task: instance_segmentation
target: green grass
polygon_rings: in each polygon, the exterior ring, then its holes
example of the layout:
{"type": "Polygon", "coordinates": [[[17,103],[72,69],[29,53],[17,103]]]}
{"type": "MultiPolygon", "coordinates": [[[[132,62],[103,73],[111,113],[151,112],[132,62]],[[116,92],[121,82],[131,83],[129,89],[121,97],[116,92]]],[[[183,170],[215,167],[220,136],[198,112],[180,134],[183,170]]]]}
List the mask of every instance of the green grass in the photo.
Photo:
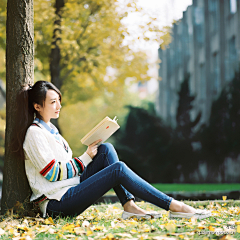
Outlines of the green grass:
{"type": "MultiPolygon", "coordinates": [[[[154,187],[161,191],[165,193],[168,192],[184,191],[187,192],[195,192],[199,191],[203,192],[212,191],[229,191],[240,190],[240,184],[164,184],[156,183],[151,185],[155,186],[154,187]]],[[[111,190],[106,194],[109,195],[115,194],[113,190],[111,190]]]]}
{"type": "Polygon", "coordinates": [[[240,190],[240,184],[151,184],[159,190],[164,192],[181,191],[193,192],[200,191],[227,191],[240,190]]]}

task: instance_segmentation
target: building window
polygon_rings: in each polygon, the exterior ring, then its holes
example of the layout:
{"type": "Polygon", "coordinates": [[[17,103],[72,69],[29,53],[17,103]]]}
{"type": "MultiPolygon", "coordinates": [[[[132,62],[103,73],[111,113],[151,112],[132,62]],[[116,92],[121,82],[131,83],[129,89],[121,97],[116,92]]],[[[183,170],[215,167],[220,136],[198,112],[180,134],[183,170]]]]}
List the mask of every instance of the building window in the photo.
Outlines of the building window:
{"type": "Polygon", "coordinates": [[[218,26],[216,25],[218,24],[217,17],[217,12],[218,10],[217,5],[217,1],[219,0],[209,0],[209,12],[210,12],[209,16],[209,20],[210,26],[209,25],[210,31],[210,32],[214,32],[216,31],[218,26]]]}
{"type": "Polygon", "coordinates": [[[211,80],[213,84],[212,85],[212,93],[214,94],[218,94],[220,90],[220,69],[219,62],[220,64],[219,59],[219,55],[217,52],[212,55],[212,60],[211,69],[212,75],[211,73],[212,78],[211,80]]]}
{"type": "Polygon", "coordinates": [[[204,12],[202,7],[195,7],[194,17],[195,19],[195,23],[196,25],[200,25],[203,24],[204,20],[204,12]]]}
{"type": "Polygon", "coordinates": [[[217,9],[217,1],[219,0],[209,0],[208,3],[208,7],[210,12],[215,12],[217,9]]]}
{"type": "Polygon", "coordinates": [[[210,31],[211,33],[216,31],[217,29],[217,23],[218,25],[217,16],[217,12],[212,12],[214,13],[211,13],[209,17],[210,19],[210,24],[209,28],[210,26],[210,31]]]}
{"type": "Polygon", "coordinates": [[[196,32],[196,36],[197,42],[201,44],[203,43],[204,35],[204,31],[203,27],[204,23],[204,10],[203,8],[198,6],[199,7],[195,7],[194,12],[194,23],[195,21],[194,29],[196,32]]]}
{"type": "Polygon", "coordinates": [[[230,10],[231,14],[235,14],[237,11],[237,0],[230,0],[230,10]]]}
{"type": "Polygon", "coordinates": [[[196,88],[195,84],[197,84],[195,82],[190,75],[189,73],[190,78],[189,76],[190,90],[191,95],[195,95],[197,92],[196,93],[196,88]]]}
{"type": "Polygon", "coordinates": [[[236,41],[236,39],[234,35],[229,41],[229,70],[230,70],[229,72],[229,76],[230,80],[234,77],[235,71],[236,70],[237,70],[238,63],[237,58],[236,41]]]}
{"type": "Polygon", "coordinates": [[[236,43],[235,36],[233,36],[229,41],[229,56],[231,61],[235,61],[236,59],[236,55],[237,57],[236,52],[237,52],[236,47],[236,43]]]}
{"type": "Polygon", "coordinates": [[[204,36],[203,25],[197,25],[195,26],[196,34],[196,38],[198,43],[202,44],[204,40],[204,36]]]}

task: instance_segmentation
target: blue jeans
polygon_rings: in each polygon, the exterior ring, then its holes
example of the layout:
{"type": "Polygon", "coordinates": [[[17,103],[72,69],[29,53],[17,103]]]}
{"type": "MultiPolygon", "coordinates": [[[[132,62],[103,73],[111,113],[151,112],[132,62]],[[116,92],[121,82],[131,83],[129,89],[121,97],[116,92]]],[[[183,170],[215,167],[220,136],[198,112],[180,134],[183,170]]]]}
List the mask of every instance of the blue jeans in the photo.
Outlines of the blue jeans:
{"type": "Polygon", "coordinates": [[[136,174],[122,162],[118,158],[117,154],[113,146],[110,143],[106,143],[99,146],[97,155],[94,157],[92,162],[87,166],[80,177],[80,184],[74,187],[71,187],[63,196],[60,201],[54,200],[50,200],[47,207],[47,214],[55,216],[60,214],[63,216],[72,216],[80,214],[90,206],[103,195],[111,189],[113,188],[117,195],[122,205],[122,206],[131,199],[135,199],[132,194],[142,199],[168,211],[172,198],[163,193],[155,188],[136,174]]]}

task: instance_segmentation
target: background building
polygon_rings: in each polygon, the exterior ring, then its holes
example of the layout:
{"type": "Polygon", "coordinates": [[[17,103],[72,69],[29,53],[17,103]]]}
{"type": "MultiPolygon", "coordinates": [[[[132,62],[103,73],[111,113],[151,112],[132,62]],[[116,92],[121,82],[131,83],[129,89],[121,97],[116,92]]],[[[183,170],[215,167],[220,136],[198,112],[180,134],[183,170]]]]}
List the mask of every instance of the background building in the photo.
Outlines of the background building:
{"type": "Polygon", "coordinates": [[[193,4],[183,13],[183,18],[173,25],[172,32],[172,41],[166,50],[159,48],[159,57],[161,61],[159,71],[159,75],[160,79],[156,107],[158,114],[167,122],[174,126],[176,123],[176,114],[178,102],[177,92],[179,91],[180,84],[188,74],[191,81],[189,81],[191,94],[196,96],[192,113],[193,119],[201,110],[202,114],[201,123],[208,121],[212,101],[217,98],[223,87],[234,77],[234,72],[238,69],[240,56],[240,0],[193,0],[193,4]]]}

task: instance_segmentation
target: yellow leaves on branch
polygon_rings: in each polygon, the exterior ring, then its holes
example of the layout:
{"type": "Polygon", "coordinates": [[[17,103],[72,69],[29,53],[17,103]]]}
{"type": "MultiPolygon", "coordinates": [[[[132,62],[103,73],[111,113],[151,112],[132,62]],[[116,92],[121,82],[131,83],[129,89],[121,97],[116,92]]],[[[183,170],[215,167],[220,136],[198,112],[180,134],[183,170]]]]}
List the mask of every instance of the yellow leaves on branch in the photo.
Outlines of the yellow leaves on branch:
{"type": "MultiPolygon", "coordinates": [[[[73,89],[79,93],[67,96],[66,101],[75,101],[83,100],[94,95],[101,94],[103,90],[108,91],[119,92],[119,86],[124,85],[126,77],[132,77],[137,81],[146,81],[150,79],[148,75],[148,68],[147,55],[139,51],[133,51],[123,43],[125,36],[129,34],[121,19],[126,16],[126,9],[130,8],[134,11],[140,11],[134,0],[128,0],[119,2],[115,0],[93,0],[88,2],[80,1],[66,1],[62,10],[61,31],[55,30],[59,38],[58,44],[61,52],[61,75],[64,85],[62,90],[67,92],[73,89]],[[108,74],[107,69],[109,66],[115,70],[114,75],[108,76],[109,81],[105,81],[105,78],[108,74]],[[125,12],[119,9],[126,7],[125,12]]],[[[53,40],[52,38],[56,16],[54,16],[54,0],[46,1],[35,0],[35,49],[36,57],[42,62],[41,66],[36,65],[35,72],[40,71],[45,76],[49,75],[49,56],[51,48],[56,46],[51,44],[53,40]]],[[[144,31],[160,31],[154,27],[153,22],[157,20],[153,17],[144,27],[144,31]]],[[[145,40],[149,40],[149,36],[142,36],[145,40]]]]}
{"type": "MultiPolygon", "coordinates": [[[[61,78],[65,85],[73,85],[75,90],[78,90],[78,96],[83,93],[84,99],[90,96],[94,91],[95,95],[103,90],[111,91],[109,90],[118,91],[118,86],[123,85],[126,77],[134,77],[135,80],[145,81],[150,79],[147,72],[148,70],[147,55],[139,51],[134,52],[128,46],[124,45],[124,37],[130,34],[121,20],[126,16],[129,8],[136,12],[142,12],[141,8],[137,7],[135,0],[127,0],[123,1],[111,0],[74,1],[71,0],[65,1],[65,5],[61,12],[61,27],[56,29],[57,25],[53,22],[60,17],[55,15],[55,0],[44,1],[38,0],[34,0],[34,25],[35,47],[35,80],[43,79],[50,80],[49,63],[50,50],[56,46],[51,43],[57,39],[52,39],[54,31],[58,39],[57,43],[61,51],[61,78]],[[111,67],[116,70],[114,76],[111,76],[112,80],[107,82],[103,80],[107,73],[107,67],[111,67]],[[87,86],[86,92],[79,86],[87,86]]],[[[155,24],[156,18],[149,16],[149,21],[145,26],[141,26],[144,30],[141,38],[147,40],[150,38],[143,33],[147,31],[154,32],[161,34],[155,39],[160,42],[168,41],[169,34],[164,35],[165,31],[159,30],[155,24]]],[[[3,20],[0,24],[0,43],[4,43],[6,39],[5,34],[6,0],[0,3],[0,15],[3,20]]],[[[66,86],[62,90],[68,90],[72,87],[66,86]]]]}

